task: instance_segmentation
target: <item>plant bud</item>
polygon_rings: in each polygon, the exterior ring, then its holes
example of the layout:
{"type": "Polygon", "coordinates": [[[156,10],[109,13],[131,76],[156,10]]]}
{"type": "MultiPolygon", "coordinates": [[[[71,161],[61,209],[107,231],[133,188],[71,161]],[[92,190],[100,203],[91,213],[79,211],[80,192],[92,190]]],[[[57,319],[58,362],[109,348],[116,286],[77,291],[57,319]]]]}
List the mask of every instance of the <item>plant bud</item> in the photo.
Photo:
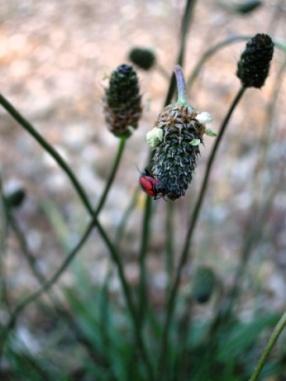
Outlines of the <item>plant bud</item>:
{"type": "Polygon", "coordinates": [[[202,304],[208,302],[212,295],[215,288],[216,282],[215,275],[212,269],[206,266],[200,266],[194,275],[192,287],[192,296],[195,301],[202,304]]]}
{"type": "Polygon", "coordinates": [[[6,203],[9,208],[20,208],[23,203],[26,197],[26,193],[25,191],[22,187],[18,187],[6,193],[5,196],[6,203]]]}
{"type": "Polygon", "coordinates": [[[235,5],[234,8],[237,13],[244,14],[248,14],[259,8],[263,5],[263,2],[260,0],[245,0],[235,5]]]}
{"type": "Polygon", "coordinates": [[[128,56],[129,60],[140,68],[147,71],[151,69],[155,64],[156,63],[156,59],[155,55],[151,49],[142,48],[138,47],[135,47],[130,51],[128,56]]]}

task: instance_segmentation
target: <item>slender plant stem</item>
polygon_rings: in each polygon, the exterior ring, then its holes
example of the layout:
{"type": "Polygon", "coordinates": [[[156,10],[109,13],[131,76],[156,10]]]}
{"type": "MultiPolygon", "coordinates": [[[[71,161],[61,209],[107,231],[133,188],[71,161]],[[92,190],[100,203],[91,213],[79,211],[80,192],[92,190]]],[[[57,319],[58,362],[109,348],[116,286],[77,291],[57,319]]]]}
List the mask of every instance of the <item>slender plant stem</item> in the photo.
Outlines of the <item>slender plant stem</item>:
{"type": "MultiPolygon", "coordinates": [[[[184,66],[185,53],[186,49],[186,44],[190,25],[196,0],[187,0],[185,8],[181,26],[180,39],[180,45],[178,55],[176,62],[179,66],[184,66]]],[[[176,82],[174,73],[173,72],[170,82],[168,91],[166,97],[165,102],[165,106],[169,104],[171,102],[175,92],[176,86],[176,82]]]]}
{"type": "MultiPolygon", "coordinates": [[[[57,315],[65,321],[70,328],[72,333],[78,341],[85,349],[92,361],[97,362],[100,354],[96,353],[92,345],[82,332],[80,327],[70,314],[62,307],[59,299],[56,293],[52,292],[52,289],[46,291],[47,292],[53,307],[57,315]]],[[[22,253],[27,261],[28,264],[35,277],[42,287],[47,281],[47,279],[37,267],[36,258],[32,252],[31,252],[27,242],[25,236],[12,212],[7,207],[7,217],[9,220],[11,228],[12,228],[21,248],[22,253]]]]}
{"type": "Polygon", "coordinates": [[[148,307],[148,297],[146,280],[147,276],[146,271],[146,258],[148,249],[148,245],[150,233],[150,224],[152,212],[152,199],[146,195],[145,198],[145,204],[143,222],[141,237],[141,246],[139,256],[140,277],[139,288],[139,302],[138,315],[139,327],[143,326],[145,317],[148,307]]]}
{"type": "MultiPolygon", "coordinates": [[[[97,226],[99,232],[110,251],[111,257],[117,267],[118,273],[129,310],[133,320],[135,333],[142,356],[144,362],[149,375],[150,380],[152,380],[152,370],[137,322],[137,317],[135,308],[132,304],[130,289],[125,277],[121,260],[119,254],[109,238],[107,234],[97,219],[97,211],[94,212],[91,204],[83,188],[70,168],[59,154],[34,128],[12,105],[9,101],[0,94],[0,103],[6,110],[27,132],[31,134],[46,151],[52,156],[67,175],[92,218],[84,234],[79,242],[62,264],[58,270],[41,288],[21,302],[15,309],[10,318],[4,333],[5,338],[8,334],[10,329],[14,326],[18,316],[28,304],[32,302],[53,285],[68,266],[79,250],[86,241],[94,226],[97,226]]],[[[122,153],[124,146],[124,142],[122,139],[120,152],[122,153]]],[[[104,203],[104,199],[99,208],[99,211],[104,203]]],[[[108,193],[103,195],[105,200],[108,193]]]]}
{"type": "MultiPolygon", "coordinates": [[[[165,102],[165,106],[171,102],[175,91],[176,83],[175,77],[178,78],[180,94],[182,99],[186,93],[185,82],[181,80],[182,72],[181,68],[178,65],[183,65],[185,56],[187,38],[193,10],[196,0],[187,0],[182,21],[180,41],[180,47],[177,60],[177,64],[175,71],[176,75],[173,73],[171,78],[169,87],[165,102]]],[[[146,281],[146,256],[148,248],[148,244],[150,240],[151,222],[152,202],[152,198],[146,198],[145,207],[143,220],[142,237],[143,240],[141,244],[140,257],[139,261],[140,265],[140,281],[139,294],[140,292],[139,301],[139,314],[140,326],[142,325],[144,317],[144,311],[143,307],[147,300],[146,281]]],[[[173,223],[169,220],[170,230],[173,223]]]]}
{"type": "MultiPolygon", "coordinates": [[[[52,286],[59,278],[63,273],[77,253],[76,249],[69,254],[60,268],[53,278],[49,282],[37,269],[34,260],[33,256],[28,255],[28,260],[34,274],[42,286],[41,288],[42,292],[39,292],[37,297],[39,297],[43,292],[48,291],[52,286]]],[[[96,209],[94,213],[94,219],[98,216],[101,210],[104,205],[105,201],[114,179],[116,173],[124,150],[126,140],[122,138],[119,144],[117,153],[113,164],[111,173],[110,174],[104,190],[101,196],[96,209]]],[[[78,340],[84,345],[92,359],[95,359],[98,354],[95,356],[93,349],[88,341],[82,334],[79,328],[76,323],[68,313],[56,307],[57,303],[56,298],[54,294],[49,294],[53,302],[54,302],[57,313],[66,321],[72,329],[78,340]]],[[[12,219],[12,215],[10,215],[10,219],[13,227],[18,236],[21,241],[25,253],[29,254],[27,245],[17,226],[14,219],[12,219]]],[[[35,298],[30,298],[30,302],[35,301],[35,298]]],[[[22,309],[19,309],[17,313],[22,313],[22,309]]],[[[13,317],[13,318],[16,323],[17,317],[13,317]]],[[[28,300],[27,299],[27,304],[25,304],[25,308],[28,304],[28,300]]],[[[95,225],[93,223],[92,227],[95,225]]]]}
{"type": "Polygon", "coordinates": [[[117,228],[114,241],[116,246],[116,247],[120,247],[120,244],[122,239],[124,235],[124,232],[126,228],[129,218],[132,213],[132,212],[136,206],[137,201],[139,192],[139,188],[137,186],[136,189],[135,189],[128,205],[122,216],[117,228]]]}
{"type": "Polygon", "coordinates": [[[84,245],[88,237],[94,226],[94,221],[91,221],[88,225],[85,231],[80,240],[71,252],[69,256],[65,260],[51,278],[44,283],[39,289],[27,297],[23,300],[17,305],[12,313],[8,322],[3,330],[1,341],[1,345],[3,346],[7,338],[10,331],[15,325],[19,316],[28,305],[34,301],[45,292],[49,290],[59,278],[63,272],[67,267],[70,263],[74,257],[84,245]]]}
{"type": "MultiPolygon", "coordinates": [[[[47,369],[44,369],[40,363],[36,358],[34,358],[30,351],[30,349],[24,341],[18,338],[17,338],[21,346],[21,360],[24,361],[25,365],[21,365],[24,367],[29,369],[29,368],[33,369],[33,373],[36,372],[40,378],[35,378],[42,381],[53,381],[55,376],[51,376],[47,371],[47,369]]],[[[0,376],[4,375],[3,376],[4,381],[6,378],[6,373],[4,369],[2,374],[2,370],[0,367],[0,376]]],[[[9,348],[8,353],[12,355],[17,354],[18,353],[9,348]]],[[[16,372],[14,373],[11,368],[11,377],[13,377],[12,375],[16,376],[16,372]]],[[[16,379],[15,377],[14,380],[16,379]]]]}
{"type": "Polygon", "coordinates": [[[260,156],[257,161],[255,169],[255,175],[253,187],[253,194],[254,202],[258,202],[259,198],[263,198],[263,182],[265,178],[263,175],[262,168],[266,166],[269,152],[269,148],[272,140],[275,128],[273,123],[276,113],[275,114],[279,94],[283,86],[283,82],[285,78],[286,61],[285,59],[276,76],[273,86],[269,104],[268,103],[265,125],[263,129],[263,135],[261,138],[260,152],[260,156]]]}
{"type": "MultiPolygon", "coordinates": [[[[246,41],[248,41],[252,36],[243,35],[239,35],[237,36],[233,36],[226,38],[226,39],[219,42],[205,51],[193,69],[187,81],[187,85],[188,93],[190,96],[190,91],[192,87],[194,82],[197,78],[203,68],[204,64],[217,52],[223,48],[234,43],[246,41]]],[[[276,47],[277,48],[281,50],[285,53],[286,53],[286,45],[283,43],[276,40],[273,40],[276,47]]]]}
{"type": "MultiPolygon", "coordinates": [[[[185,54],[187,39],[193,14],[194,7],[197,0],[187,0],[182,20],[180,38],[180,46],[176,62],[176,64],[183,67],[184,63],[185,54]]],[[[166,215],[165,228],[166,234],[166,243],[167,255],[169,259],[174,258],[174,247],[173,243],[174,239],[174,229],[173,225],[174,221],[173,219],[174,211],[173,212],[174,207],[171,203],[167,203],[166,208],[167,210],[166,215]]],[[[185,81],[182,77],[182,70],[176,66],[175,73],[172,74],[169,86],[165,101],[164,106],[167,106],[171,102],[175,92],[176,88],[176,76],[178,81],[180,84],[181,98],[185,100],[187,96],[186,91],[187,91],[185,81]]],[[[169,265],[172,263],[169,261],[169,265]]]]}
{"type": "MultiPolygon", "coordinates": [[[[21,251],[25,258],[32,272],[39,283],[42,287],[47,281],[47,279],[37,267],[37,261],[35,255],[31,251],[27,242],[25,235],[21,229],[16,218],[13,213],[13,210],[10,210],[7,200],[5,196],[2,191],[1,197],[2,197],[3,206],[7,222],[7,223],[12,229],[18,241],[21,251]]],[[[97,362],[99,358],[100,354],[96,353],[90,341],[86,338],[77,322],[73,318],[62,306],[57,294],[52,292],[54,290],[50,289],[47,292],[53,307],[58,316],[64,320],[70,328],[71,331],[80,344],[83,346],[90,357],[92,361],[97,362]]],[[[0,180],[0,193],[1,191],[1,178],[0,180]]]]}
{"type": "Polygon", "coordinates": [[[106,184],[95,211],[95,212],[92,213],[96,216],[98,216],[100,212],[103,207],[109,192],[112,185],[120,163],[125,147],[126,143],[126,138],[122,137],[120,140],[117,153],[114,160],[112,167],[112,169],[106,184]]]}
{"type": "Polygon", "coordinates": [[[267,34],[275,36],[273,35],[275,35],[281,20],[284,20],[285,13],[284,15],[285,0],[280,1],[280,0],[276,2],[277,3],[273,6],[275,7],[270,18],[269,24],[267,28],[264,30],[267,30],[267,34]]]}
{"type": "Polygon", "coordinates": [[[284,179],[284,167],[277,176],[277,179],[273,188],[265,198],[266,200],[263,205],[259,206],[254,200],[250,213],[250,218],[241,236],[245,237],[240,252],[240,261],[235,274],[233,284],[225,300],[222,301],[219,305],[209,329],[208,339],[211,340],[221,326],[227,322],[231,316],[236,302],[240,295],[241,290],[241,286],[245,272],[245,269],[248,263],[252,253],[258,241],[259,237],[263,236],[263,231],[265,227],[269,213],[273,205],[275,197],[280,189],[284,179]]]}
{"type": "MultiPolygon", "coordinates": [[[[187,97],[186,90],[186,86],[185,81],[181,67],[185,66],[184,65],[185,56],[187,40],[193,14],[194,7],[196,3],[196,0],[186,0],[186,3],[182,20],[181,26],[180,41],[180,45],[178,54],[176,62],[176,68],[171,77],[169,86],[167,94],[165,100],[164,107],[171,103],[176,89],[176,79],[178,84],[178,98],[182,98],[185,102],[187,97]]],[[[166,246],[168,253],[169,259],[174,258],[173,244],[174,238],[174,230],[173,207],[168,203],[166,207],[167,209],[165,227],[166,225],[166,234],[169,234],[166,238],[166,246]]],[[[168,349],[167,344],[165,348],[161,348],[161,355],[159,352],[159,361],[158,372],[156,375],[156,379],[159,380],[163,378],[166,370],[164,367],[161,367],[162,350],[167,358],[168,349]]],[[[171,278],[168,287],[168,292],[171,285],[171,278]]],[[[164,340],[162,337],[162,341],[164,340]]],[[[163,333],[164,336],[164,330],[163,333]]]]}
{"type": "Polygon", "coordinates": [[[0,304],[5,304],[5,306],[10,313],[11,307],[10,303],[8,290],[6,281],[5,266],[5,260],[7,248],[7,241],[9,232],[8,225],[9,225],[6,213],[5,204],[3,201],[3,195],[4,197],[3,189],[2,180],[0,176],[0,195],[1,199],[0,212],[3,213],[2,224],[0,231],[0,304]]]}
{"type": "MultiPolygon", "coordinates": [[[[187,89],[189,94],[192,86],[195,81],[203,68],[204,65],[207,61],[210,58],[218,51],[223,48],[236,42],[241,42],[249,40],[253,36],[232,36],[224,40],[209,48],[203,55],[195,66],[187,81],[187,89]]],[[[286,44],[283,42],[274,39],[275,46],[280,50],[286,54],[286,44]]],[[[175,79],[174,77],[173,91],[168,90],[168,95],[165,101],[165,105],[169,104],[173,97],[175,89],[175,79]]],[[[124,226],[128,221],[128,219],[132,212],[135,207],[135,203],[129,208],[128,206],[128,211],[126,220],[124,222],[124,226]]],[[[177,60],[177,62],[183,66],[183,64],[177,60]]],[[[135,190],[133,196],[135,197],[135,190]]],[[[170,204],[168,204],[167,207],[168,208],[170,204]]],[[[124,232],[124,228],[122,234],[122,236],[124,232]]],[[[165,74],[163,75],[167,78],[165,74]]]]}
{"type": "Polygon", "coordinates": [[[252,37],[250,36],[232,36],[228,38],[225,38],[227,39],[221,41],[213,46],[209,48],[204,52],[199,60],[193,69],[187,81],[187,87],[189,93],[191,88],[192,87],[194,82],[198,76],[207,60],[213,56],[216,52],[227,46],[237,42],[247,41],[252,37]]]}
{"type": "Polygon", "coordinates": [[[189,226],[180,258],[176,276],[170,294],[168,302],[166,319],[164,325],[161,345],[159,366],[158,371],[158,375],[164,369],[166,358],[166,348],[168,347],[169,333],[174,311],[175,310],[176,300],[183,269],[188,260],[189,248],[190,244],[198,219],[205,195],[211,171],[218,148],[219,147],[225,131],[232,114],[239,102],[245,92],[245,88],[241,87],[238,92],[233,101],[228,112],[225,117],[219,131],[219,133],[209,157],[206,170],[200,191],[199,196],[189,222],[189,226]]]}
{"type": "MultiPolygon", "coordinates": [[[[141,246],[140,255],[140,271],[143,270],[143,275],[140,274],[141,278],[140,285],[140,291],[141,299],[147,296],[146,285],[146,273],[145,269],[146,253],[148,249],[148,244],[150,239],[151,215],[152,201],[150,198],[146,200],[143,220],[143,224],[142,235],[144,235],[145,241],[141,246]]],[[[181,28],[180,39],[180,47],[177,60],[177,65],[183,65],[185,54],[186,45],[188,32],[193,10],[196,0],[186,0],[186,5],[184,11],[181,28]]],[[[169,87],[165,102],[165,106],[171,102],[175,91],[176,83],[174,72],[171,78],[169,87]]]]}
{"type": "MultiPolygon", "coordinates": [[[[154,379],[152,367],[148,357],[146,349],[141,333],[141,328],[139,324],[139,320],[137,318],[136,308],[133,302],[131,292],[124,273],[124,269],[121,261],[116,250],[112,243],[108,240],[106,240],[109,247],[110,253],[114,262],[117,266],[118,273],[121,283],[127,304],[134,326],[135,335],[139,349],[141,353],[143,361],[145,362],[146,368],[148,372],[149,378],[150,381],[153,381],[154,379]]],[[[106,239],[106,233],[99,224],[98,229],[103,238],[106,239]]]]}
{"type": "MultiPolygon", "coordinates": [[[[180,46],[177,60],[176,61],[177,64],[183,66],[185,54],[185,49],[186,45],[187,37],[192,16],[193,10],[196,0],[187,0],[185,8],[184,13],[180,35],[180,46]]],[[[168,105],[171,102],[175,92],[175,77],[173,73],[169,82],[169,86],[164,104],[164,106],[168,105]]],[[[127,217],[125,222],[124,220],[124,225],[126,224],[129,217],[131,213],[135,206],[135,202],[127,211],[126,215],[127,217]]],[[[147,166],[149,164],[151,159],[152,155],[149,155],[147,162],[147,166]]],[[[169,78],[169,77],[166,73],[165,69],[163,69],[164,73],[164,77],[169,78]]],[[[168,203],[167,208],[170,207],[168,203]]],[[[135,198],[135,193],[134,196],[135,198]]]]}
{"type": "Polygon", "coordinates": [[[87,195],[75,175],[71,169],[59,153],[38,133],[29,121],[24,118],[5,97],[0,93],[0,103],[7,112],[41,145],[44,149],[46,151],[54,158],[57,163],[67,175],[71,182],[74,188],[78,194],[84,205],[91,215],[93,215],[93,209],[87,195]]]}
{"type": "Polygon", "coordinates": [[[161,64],[157,63],[155,67],[157,70],[161,75],[164,79],[169,80],[169,74],[168,72],[161,64]]]}
{"type": "Polygon", "coordinates": [[[174,264],[174,231],[173,227],[174,217],[174,210],[175,212],[174,203],[169,201],[166,210],[167,215],[166,216],[166,229],[165,227],[166,233],[166,271],[168,275],[168,284],[167,291],[168,291],[171,284],[173,274],[174,264]]]}
{"type": "MultiPolygon", "coordinates": [[[[97,221],[97,217],[103,206],[114,178],[120,162],[125,145],[125,138],[120,141],[119,147],[109,179],[107,182],[105,189],[101,197],[95,212],[92,211],[92,214],[94,214],[93,218],[79,242],[62,263],[59,268],[49,280],[43,283],[42,287],[37,291],[27,298],[21,303],[15,309],[11,316],[10,320],[7,325],[8,332],[14,326],[18,316],[26,306],[37,299],[42,293],[47,291],[59,278],[67,268],[88,238],[93,228],[96,224],[101,226],[98,220],[97,221]]],[[[110,245],[106,243],[110,243],[109,237],[105,233],[104,240],[109,248],[110,245]]],[[[102,226],[101,231],[103,230],[102,226]]]]}
{"type": "Polygon", "coordinates": [[[273,348],[282,332],[286,327],[286,310],[276,325],[264,350],[253,373],[250,378],[249,381],[257,381],[268,358],[273,348]]]}
{"type": "Polygon", "coordinates": [[[259,205],[262,201],[262,195],[265,200],[265,189],[263,189],[263,173],[261,176],[261,170],[266,164],[267,160],[267,156],[270,140],[271,127],[273,123],[273,119],[275,114],[275,108],[280,90],[283,83],[283,75],[286,65],[286,61],[284,61],[276,77],[272,91],[271,101],[268,106],[268,110],[260,150],[260,154],[254,171],[256,175],[253,182],[253,197],[252,206],[248,223],[242,236],[245,237],[240,253],[240,261],[235,274],[233,284],[227,296],[227,301],[220,304],[210,327],[210,332],[209,336],[213,336],[224,322],[230,317],[235,304],[240,294],[240,287],[245,269],[253,251],[257,238],[261,233],[262,228],[265,224],[265,219],[272,206],[274,198],[281,184],[281,180],[283,177],[283,173],[279,174],[277,183],[273,189],[263,207],[259,209],[259,205]]]}

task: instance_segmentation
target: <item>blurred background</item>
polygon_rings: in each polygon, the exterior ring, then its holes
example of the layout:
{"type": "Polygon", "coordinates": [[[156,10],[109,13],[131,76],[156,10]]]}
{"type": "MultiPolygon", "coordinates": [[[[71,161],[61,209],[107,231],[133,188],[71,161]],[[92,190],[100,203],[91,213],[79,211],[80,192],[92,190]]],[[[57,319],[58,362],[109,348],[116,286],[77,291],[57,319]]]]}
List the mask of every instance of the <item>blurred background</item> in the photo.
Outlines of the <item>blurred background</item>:
{"type": "MultiPolygon", "coordinates": [[[[105,185],[117,147],[117,140],[105,126],[102,100],[110,73],[119,65],[128,62],[128,52],[136,45],[154,50],[158,65],[148,71],[138,69],[144,109],[139,128],[129,140],[119,172],[99,219],[113,238],[124,213],[130,203],[148,155],[145,134],[153,125],[162,108],[168,87],[168,78],[173,70],[179,47],[180,26],[185,0],[116,0],[112,1],[78,0],[1,0],[0,5],[0,85],[1,91],[72,166],[95,205],[105,185]]],[[[227,133],[219,151],[193,243],[194,260],[184,273],[182,294],[187,300],[193,272],[201,265],[210,267],[225,290],[229,288],[243,255],[247,251],[247,266],[240,284],[241,290],[235,312],[245,321],[250,321],[256,313],[281,311],[286,306],[286,215],[285,172],[286,146],[285,71],[286,53],[276,48],[269,77],[261,90],[249,89],[231,119],[227,133]]],[[[4,192],[8,193],[21,186],[26,194],[24,202],[15,211],[15,216],[40,269],[46,277],[51,276],[80,237],[89,219],[66,177],[51,158],[1,108],[0,113],[0,166],[4,192]]],[[[234,36],[252,36],[257,33],[267,33],[286,47],[286,2],[281,0],[264,0],[254,11],[246,12],[238,8],[247,1],[204,0],[196,3],[187,43],[184,72],[188,78],[204,52],[219,42],[234,36]]],[[[29,353],[46,359],[50,367],[58,368],[60,363],[71,378],[56,378],[82,380],[104,378],[85,378],[76,373],[82,364],[80,349],[70,338],[64,323],[47,310],[45,297],[25,310],[14,331],[15,340],[19,340],[29,353]]],[[[222,49],[206,61],[190,89],[190,102],[197,110],[210,112],[213,118],[211,128],[217,131],[240,84],[235,74],[237,63],[246,41],[237,41],[222,49]]],[[[67,290],[85,293],[82,279],[88,279],[88,287],[95,290],[104,283],[108,274],[111,278],[109,286],[112,297],[121,305],[119,281],[110,269],[109,255],[100,237],[95,231],[70,268],[53,288],[68,310],[67,290]]],[[[28,265],[15,234],[11,231],[2,235],[1,256],[1,279],[5,279],[5,295],[0,312],[0,322],[7,321],[7,311],[39,286],[28,265]]],[[[148,253],[150,303],[160,310],[164,304],[167,281],[165,251],[165,225],[166,201],[156,200],[156,211],[152,223],[152,237],[148,253]]],[[[175,262],[184,241],[189,216],[195,201],[213,139],[206,136],[193,181],[185,197],[175,202],[175,262]]],[[[144,195],[139,193],[121,241],[121,253],[129,281],[136,286],[138,279],[138,258],[144,201],[144,195]]],[[[206,306],[195,306],[194,316],[211,316],[215,301],[206,306]]],[[[11,379],[9,362],[5,367],[7,380],[33,379],[15,372],[11,379]]],[[[286,380],[284,349],[284,365],[280,367],[280,380],[286,380]]],[[[1,227],[4,234],[3,210],[1,227]]]]}

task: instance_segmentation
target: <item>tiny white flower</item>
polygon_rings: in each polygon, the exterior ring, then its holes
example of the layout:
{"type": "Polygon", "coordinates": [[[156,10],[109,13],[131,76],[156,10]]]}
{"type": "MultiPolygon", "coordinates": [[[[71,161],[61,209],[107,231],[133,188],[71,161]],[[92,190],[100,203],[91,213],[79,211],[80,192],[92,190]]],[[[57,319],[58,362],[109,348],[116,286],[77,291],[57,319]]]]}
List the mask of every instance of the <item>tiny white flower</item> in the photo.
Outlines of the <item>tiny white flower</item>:
{"type": "Polygon", "coordinates": [[[212,121],[212,117],[210,113],[206,112],[203,112],[199,113],[196,117],[197,121],[202,124],[206,124],[211,122],[212,121]]]}
{"type": "Polygon", "coordinates": [[[161,128],[155,127],[153,129],[146,134],[146,139],[147,143],[151,148],[155,148],[158,144],[160,144],[163,139],[163,131],[161,128]]]}

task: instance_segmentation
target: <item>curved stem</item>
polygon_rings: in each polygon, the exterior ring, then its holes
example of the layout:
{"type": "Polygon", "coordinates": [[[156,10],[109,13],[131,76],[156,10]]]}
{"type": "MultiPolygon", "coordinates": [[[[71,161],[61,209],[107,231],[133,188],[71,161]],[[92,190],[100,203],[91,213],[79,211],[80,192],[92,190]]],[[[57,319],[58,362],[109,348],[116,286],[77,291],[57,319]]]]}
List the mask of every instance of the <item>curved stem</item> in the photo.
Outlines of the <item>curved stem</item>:
{"type": "MultiPolygon", "coordinates": [[[[19,315],[28,304],[35,300],[44,292],[54,284],[69,264],[86,241],[94,226],[97,226],[99,232],[110,251],[111,256],[117,268],[123,291],[134,325],[135,333],[142,356],[144,362],[148,371],[150,380],[152,380],[152,370],[137,322],[135,308],[133,308],[130,290],[124,274],[123,268],[119,254],[109,238],[107,234],[99,222],[97,216],[103,205],[107,192],[103,194],[103,196],[96,211],[94,212],[91,204],[83,188],[70,168],[64,160],[58,153],[34,128],[13,106],[9,101],[0,94],[0,103],[6,110],[29,134],[33,136],[44,149],[52,156],[67,175],[92,218],[92,219],[81,239],[53,276],[38,290],[24,300],[17,306],[12,314],[4,333],[5,339],[10,330],[14,325],[19,315]]],[[[125,141],[122,139],[119,152],[121,158],[125,141]]],[[[114,163],[118,166],[119,161],[114,163]]],[[[107,185],[110,187],[112,182],[107,185]]]]}
{"type": "Polygon", "coordinates": [[[190,244],[197,222],[207,188],[209,178],[216,154],[229,121],[232,114],[239,102],[245,92],[245,88],[241,87],[234,99],[228,112],[225,117],[223,122],[220,128],[218,136],[216,140],[208,161],[206,170],[200,191],[199,196],[189,222],[189,227],[179,262],[174,283],[171,290],[168,302],[166,320],[163,329],[163,333],[161,345],[159,368],[159,371],[164,368],[166,359],[166,348],[168,344],[170,326],[175,308],[176,300],[183,269],[188,259],[189,249],[190,244]]]}
{"type": "MultiPolygon", "coordinates": [[[[190,94],[190,90],[193,85],[194,82],[200,73],[203,67],[207,60],[213,56],[216,52],[225,47],[234,43],[239,42],[247,41],[253,36],[242,36],[238,35],[240,36],[233,36],[219,42],[205,51],[193,69],[187,81],[187,87],[189,96],[190,94]]],[[[277,40],[273,40],[276,47],[277,48],[281,50],[285,53],[286,53],[286,44],[278,41],[277,40]]]]}
{"type": "MultiPolygon", "coordinates": [[[[105,201],[114,179],[124,150],[126,139],[122,138],[119,144],[118,151],[113,164],[112,170],[96,209],[92,220],[79,243],[71,252],[65,259],[59,268],[53,276],[47,281],[41,274],[37,274],[37,279],[41,282],[42,286],[41,288],[29,297],[24,300],[14,311],[10,320],[6,328],[8,332],[14,326],[19,314],[32,302],[34,301],[45,292],[48,291],[59,278],[67,268],[73,259],[85,242],[90,234],[95,224],[95,221],[101,210],[104,205],[105,201]]],[[[105,234],[105,242],[109,242],[109,238],[105,234]]],[[[35,272],[34,266],[32,266],[33,271],[35,272]]],[[[102,231],[104,229],[101,227],[102,231]]]]}
{"type": "Polygon", "coordinates": [[[109,192],[112,185],[119,166],[125,147],[126,143],[126,137],[125,139],[124,137],[120,139],[120,142],[118,146],[118,150],[113,163],[111,172],[108,179],[103,192],[101,196],[95,211],[95,212],[92,213],[96,216],[98,216],[100,212],[103,207],[109,192]]]}
{"type": "Polygon", "coordinates": [[[57,163],[67,175],[87,210],[92,216],[93,212],[93,209],[91,204],[86,193],[73,172],[69,166],[57,151],[36,131],[30,122],[23,117],[5,97],[0,93],[0,103],[7,112],[41,145],[54,159],[57,163]]]}
{"type": "Polygon", "coordinates": [[[94,226],[94,221],[91,221],[87,227],[84,233],[78,243],[74,248],[70,254],[64,261],[59,268],[49,280],[48,280],[36,291],[27,297],[15,307],[5,328],[1,340],[1,344],[3,348],[3,346],[7,338],[10,331],[15,325],[19,316],[28,305],[34,301],[45,292],[50,289],[70,263],[74,257],[83,246],[88,238],[94,226]]]}
{"type": "Polygon", "coordinates": [[[260,374],[273,348],[282,332],[286,327],[286,310],[276,325],[264,350],[253,373],[249,380],[250,381],[257,381],[260,374]]]}
{"type": "MultiPolygon", "coordinates": [[[[98,227],[100,225],[97,219],[99,213],[103,206],[109,191],[119,164],[125,145],[125,139],[121,139],[118,151],[111,174],[108,181],[97,208],[94,212],[91,204],[82,186],[69,166],[56,150],[37,132],[34,128],[14,107],[9,101],[0,94],[0,103],[6,110],[29,134],[33,136],[38,143],[51,155],[67,175],[74,187],[88,212],[92,216],[92,220],[78,244],[66,258],[60,267],[57,271],[42,288],[33,294],[25,300],[15,309],[10,322],[8,325],[13,326],[12,321],[16,320],[15,316],[23,310],[29,303],[33,301],[56,282],[71,262],[88,237],[95,225],[98,227]]],[[[110,240],[105,233],[105,241],[108,247],[109,247],[110,240]]],[[[101,232],[103,229],[101,226],[101,232]]]]}
{"type": "Polygon", "coordinates": [[[193,69],[192,72],[187,80],[187,87],[189,93],[192,86],[194,81],[195,81],[207,60],[213,56],[216,52],[225,47],[229,45],[238,42],[247,41],[252,37],[250,36],[234,36],[227,38],[224,40],[211,47],[204,52],[199,60],[193,69]]]}
{"type": "MultiPolygon", "coordinates": [[[[69,327],[76,340],[84,347],[87,353],[90,357],[92,361],[96,361],[100,355],[94,348],[89,340],[85,336],[80,327],[74,318],[65,309],[61,307],[61,303],[56,293],[55,294],[51,288],[47,292],[52,305],[54,310],[59,318],[63,319],[69,327]]],[[[6,210],[7,218],[21,248],[21,251],[25,258],[33,274],[37,280],[42,287],[47,281],[46,276],[38,269],[35,255],[31,251],[28,245],[25,235],[21,229],[16,218],[10,210],[8,206],[6,206],[6,210]]],[[[5,199],[2,200],[5,202],[5,199]]]]}

